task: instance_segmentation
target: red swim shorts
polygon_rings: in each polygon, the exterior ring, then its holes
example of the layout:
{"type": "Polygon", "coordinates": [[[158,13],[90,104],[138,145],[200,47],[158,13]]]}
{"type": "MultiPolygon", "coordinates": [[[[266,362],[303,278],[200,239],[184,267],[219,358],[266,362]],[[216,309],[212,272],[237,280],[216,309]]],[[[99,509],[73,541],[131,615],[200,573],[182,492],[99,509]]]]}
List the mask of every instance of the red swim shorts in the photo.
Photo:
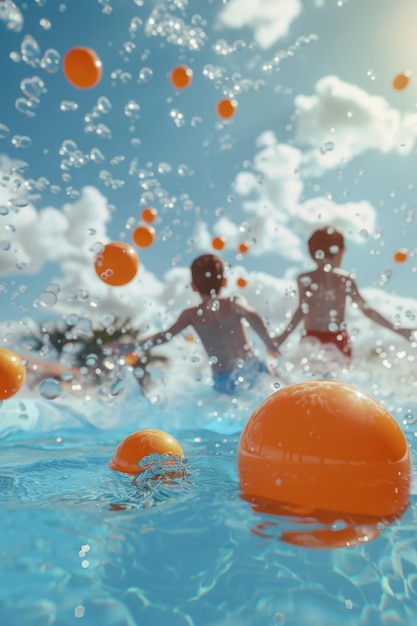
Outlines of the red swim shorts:
{"type": "Polygon", "coordinates": [[[350,359],[352,356],[352,350],[350,340],[348,335],[346,331],[342,330],[337,332],[323,331],[308,330],[303,337],[313,337],[319,340],[323,344],[333,344],[341,351],[343,355],[350,359]]]}

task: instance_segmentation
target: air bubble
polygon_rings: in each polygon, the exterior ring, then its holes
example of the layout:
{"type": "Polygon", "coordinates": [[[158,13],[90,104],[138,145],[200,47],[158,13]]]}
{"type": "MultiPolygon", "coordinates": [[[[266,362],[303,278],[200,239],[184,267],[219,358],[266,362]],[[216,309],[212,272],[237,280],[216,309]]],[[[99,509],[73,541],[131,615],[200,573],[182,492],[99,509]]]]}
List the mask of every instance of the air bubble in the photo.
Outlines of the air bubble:
{"type": "Polygon", "coordinates": [[[23,149],[28,148],[32,145],[32,141],[30,137],[26,136],[14,135],[11,141],[11,143],[17,148],[21,148],[23,149]]]}
{"type": "Polygon", "coordinates": [[[1,124],[0,122],[0,139],[5,139],[9,134],[10,130],[5,124],[1,124]]]}
{"type": "Polygon", "coordinates": [[[0,20],[6,24],[6,28],[11,31],[18,32],[22,30],[24,21],[23,16],[21,12],[17,6],[10,0],[2,0],[0,3],[0,20]]]}
{"type": "Polygon", "coordinates": [[[78,103],[71,101],[63,100],[60,105],[60,110],[65,112],[70,111],[76,111],[78,108],[78,103]]]}
{"type": "Polygon", "coordinates": [[[60,67],[61,58],[59,52],[54,49],[47,49],[44,54],[40,62],[40,65],[42,69],[49,73],[54,73],[58,71],[60,67]]]}
{"type": "Polygon", "coordinates": [[[39,58],[40,54],[40,49],[38,44],[36,40],[30,35],[26,35],[23,40],[21,44],[21,50],[22,60],[33,67],[38,67],[40,62],[39,58]]]}
{"type": "Polygon", "coordinates": [[[20,84],[20,88],[24,95],[31,99],[38,100],[41,95],[46,92],[45,84],[42,79],[37,76],[32,77],[23,79],[20,84]]]}
{"type": "Polygon", "coordinates": [[[51,291],[44,291],[39,295],[38,302],[41,307],[48,308],[52,307],[56,304],[57,300],[57,297],[55,293],[51,291]]]}
{"type": "Polygon", "coordinates": [[[153,70],[148,67],[144,67],[140,69],[139,74],[139,82],[144,83],[148,82],[149,81],[153,74],[153,70]]]}

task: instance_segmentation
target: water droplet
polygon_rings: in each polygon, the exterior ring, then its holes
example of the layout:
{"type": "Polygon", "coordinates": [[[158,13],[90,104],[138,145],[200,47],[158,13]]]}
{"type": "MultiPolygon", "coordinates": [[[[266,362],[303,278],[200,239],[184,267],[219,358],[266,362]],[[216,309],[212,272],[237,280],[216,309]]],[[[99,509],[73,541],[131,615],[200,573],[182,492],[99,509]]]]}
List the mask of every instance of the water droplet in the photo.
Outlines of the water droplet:
{"type": "Polygon", "coordinates": [[[9,134],[10,130],[5,124],[1,124],[0,122],[0,139],[5,139],[8,135],[9,134]]]}
{"type": "Polygon", "coordinates": [[[34,117],[35,115],[36,102],[25,98],[18,98],[15,102],[15,106],[18,111],[23,114],[27,117],[34,117]]]}
{"type": "Polygon", "coordinates": [[[138,114],[140,110],[140,105],[136,102],[133,100],[129,100],[129,102],[125,105],[124,110],[124,112],[125,116],[138,118],[138,114]]]}
{"type": "Polygon", "coordinates": [[[40,49],[38,44],[36,40],[30,35],[25,35],[25,36],[21,44],[21,50],[22,60],[33,67],[37,67],[39,64],[40,49]]]}
{"type": "Polygon", "coordinates": [[[40,383],[39,388],[39,392],[41,396],[48,400],[53,400],[61,396],[63,392],[62,386],[58,381],[52,378],[46,378],[40,383]]]}
{"type": "Polygon", "coordinates": [[[110,395],[114,396],[115,397],[121,394],[123,391],[125,387],[125,383],[123,378],[119,377],[117,377],[113,382],[110,389],[110,395]]]}
{"type": "Polygon", "coordinates": [[[110,112],[112,109],[112,105],[109,99],[105,97],[100,97],[97,102],[97,108],[100,113],[106,114],[110,112]]]}
{"type": "Polygon", "coordinates": [[[38,100],[41,95],[47,91],[44,83],[42,79],[37,76],[32,77],[23,79],[20,84],[21,91],[27,96],[31,99],[38,100]]]}
{"type": "Polygon", "coordinates": [[[91,353],[85,358],[85,363],[87,367],[96,367],[99,361],[97,354],[91,353]]]}
{"type": "Polygon", "coordinates": [[[148,82],[153,75],[153,70],[148,67],[144,67],[140,69],[139,74],[139,81],[137,82],[144,83],[148,82]]]}
{"type": "Polygon", "coordinates": [[[45,18],[41,18],[39,22],[41,27],[45,30],[50,30],[50,29],[52,25],[49,19],[45,18]]]}
{"type": "Polygon", "coordinates": [[[10,241],[6,240],[0,240],[0,250],[5,251],[5,252],[9,250],[11,246],[11,245],[10,241]]]}
{"type": "Polygon", "coordinates": [[[28,148],[32,145],[32,141],[30,137],[26,136],[14,135],[11,141],[11,143],[17,148],[28,148]]]}
{"type": "Polygon", "coordinates": [[[57,301],[57,297],[55,293],[51,291],[44,291],[39,295],[38,302],[41,307],[47,308],[51,307],[55,305],[57,301]]]}
{"type": "Polygon", "coordinates": [[[61,58],[59,52],[54,49],[47,49],[44,54],[40,62],[40,65],[42,69],[49,73],[54,73],[58,71],[60,67],[61,58]]]}
{"type": "Polygon", "coordinates": [[[20,32],[23,27],[23,16],[21,12],[14,3],[10,0],[2,0],[0,3],[0,20],[6,23],[6,29],[16,32],[20,32]]]}
{"type": "Polygon", "coordinates": [[[71,101],[63,100],[60,105],[60,109],[65,112],[68,111],[76,111],[78,108],[78,103],[71,101]]]}

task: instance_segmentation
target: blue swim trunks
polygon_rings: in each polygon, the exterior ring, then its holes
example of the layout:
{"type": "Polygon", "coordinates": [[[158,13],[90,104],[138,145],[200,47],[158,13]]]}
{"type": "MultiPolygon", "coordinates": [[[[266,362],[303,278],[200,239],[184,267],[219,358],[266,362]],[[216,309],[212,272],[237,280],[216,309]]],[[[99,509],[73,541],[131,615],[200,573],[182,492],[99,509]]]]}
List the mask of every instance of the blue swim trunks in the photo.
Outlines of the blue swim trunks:
{"type": "Polygon", "coordinates": [[[270,372],[266,365],[254,356],[253,358],[243,363],[243,366],[230,371],[214,375],[214,389],[219,392],[231,395],[244,391],[253,387],[260,373],[270,373],[270,372]]]}

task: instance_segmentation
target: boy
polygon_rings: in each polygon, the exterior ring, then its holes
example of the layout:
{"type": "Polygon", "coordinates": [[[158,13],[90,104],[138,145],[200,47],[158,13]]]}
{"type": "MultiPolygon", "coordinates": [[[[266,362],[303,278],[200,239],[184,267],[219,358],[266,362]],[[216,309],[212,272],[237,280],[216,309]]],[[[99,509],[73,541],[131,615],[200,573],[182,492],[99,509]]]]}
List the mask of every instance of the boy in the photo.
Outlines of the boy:
{"type": "Polygon", "coordinates": [[[317,339],[323,344],[334,344],[346,358],[350,360],[352,353],[350,340],[346,330],[345,317],[345,309],[347,296],[368,317],[373,321],[409,339],[413,329],[398,328],[367,304],[359,292],[355,281],[346,271],[339,269],[345,248],[344,238],[341,232],[330,226],[325,226],[315,231],[308,240],[308,246],[311,257],[317,264],[317,269],[299,275],[297,280],[299,295],[299,304],[292,318],[284,332],[274,341],[277,350],[299,323],[303,321],[305,330],[303,337],[313,337],[317,339]]]}
{"type": "MultiPolygon", "coordinates": [[[[276,355],[277,351],[260,316],[253,310],[242,304],[235,298],[219,298],[222,287],[226,284],[223,261],[217,256],[212,254],[205,254],[195,259],[191,265],[192,289],[201,296],[201,304],[185,309],[179,316],[176,322],[168,329],[141,340],[134,346],[147,349],[167,342],[187,327],[192,326],[198,335],[209,358],[214,380],[214,389],[220,392],[231,394],[236,392],[238,386],[243,384],[245,389],[253,385],[259,373],[268,371],[267,366],[256,358],[249,343],[242,321],[246,320],[263,341],[268,351],[276,355]]],[[[132,345],[122,346],[123,352],[131,351],[132,345]]]]}

